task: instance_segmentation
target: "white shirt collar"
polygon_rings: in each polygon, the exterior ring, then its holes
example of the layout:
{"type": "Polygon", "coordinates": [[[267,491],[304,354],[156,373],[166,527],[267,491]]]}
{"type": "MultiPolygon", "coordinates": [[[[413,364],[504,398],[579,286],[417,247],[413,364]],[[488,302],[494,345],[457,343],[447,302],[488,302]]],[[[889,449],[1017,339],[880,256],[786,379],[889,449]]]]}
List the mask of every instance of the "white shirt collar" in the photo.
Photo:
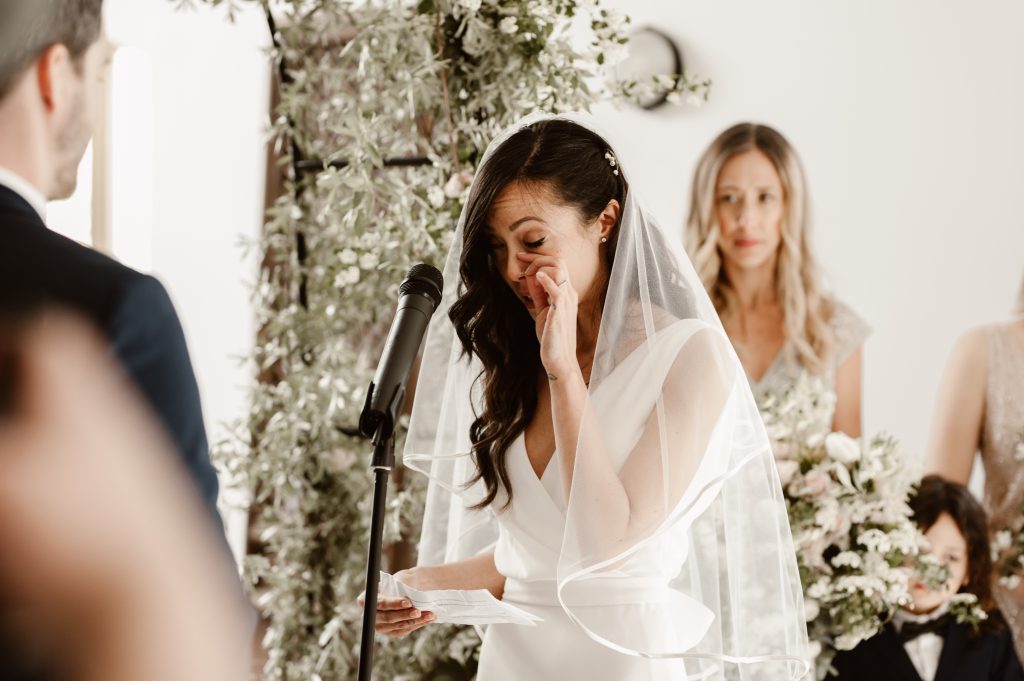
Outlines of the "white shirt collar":
{"type": "Polygon", "coordinates": [[[947,599],[934,610],[930,612],[918,615],[901,608],[894,614],[893,621],[895,628],[899,631],[903,623],[907,622],[924,623],[940,617],[949,611],[949,600],[947,599]]]}
{"type": "MultiPolygon", "coordinates": [[[[934,681],[938,673],[938,667],[944,645],[944,638],[934,633],[926,633],[903,644],[903,648],[922,681],[934,681]]],[[[929,613],[916,615],[900,608],[893,617],[893,624],[898,632],[905,623],[911,622],[922,623],[942,616],[949,611],[949,601],[948,599],[935,610],[929,613]]]]}
{"type": "Polygon", "coordinates": [[[45,221],[46,217],[46,199],[42,192],[21,176],[0,164],[0,184],[11,190],[23,198],[39,215],[41,219],[45,221]]]}

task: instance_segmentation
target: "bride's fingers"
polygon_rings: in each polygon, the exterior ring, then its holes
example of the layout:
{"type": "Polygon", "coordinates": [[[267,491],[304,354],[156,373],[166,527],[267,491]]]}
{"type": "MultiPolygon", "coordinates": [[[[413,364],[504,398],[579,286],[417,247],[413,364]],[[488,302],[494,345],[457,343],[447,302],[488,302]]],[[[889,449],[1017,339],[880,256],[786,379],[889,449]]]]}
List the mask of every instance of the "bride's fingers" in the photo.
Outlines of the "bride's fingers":
{"type": "Polygon", "coordinates": [[[393,624],[413,620],[418,620],[423,614],[417,609],[411,608],[402,610],[384,610],[378,609],[377,616],[377,621],[383,624],[393,624]]]}
{"type": "Polygon", "coordinates": [[[564,299],[563,288],[556,283],[550,275],[545,271],[539,271],[536,278],[537,279],[547,296],[549,304],[557,309],[558,304],[564,299]]]}
{"type": "Polygon", "coordinates": [[[416,631],[430,624],[434,620],[429,620],[423,621],[410,625],[407,629],[407,633],[411,633],[416,631]]]}
{"type": "Polygon", "coordinates": [[[377,610],[398,610],[412,608],[412,604],[408,599],[385,597],[379,597],[377,603],[377,610]]]}
{"type": "Polygon", "coordinates": [[[528,293],[533,302],[535,308],[539,309],[547,305],[546,297],[543,293],[543,286],[537,281],[536,277],[531,276],[526,278],[528,293]]]}
{"type": "MultiPolygon", "coordinates": [[[[549,270],[554,278],[556,275],[560,276],[564,274],[565,268],[561,259],[551,256],[542,256],[530,262],[530,263],[524,271],[524,275],[529,277],[534,275],[538,272],[544,270],[549,270]]],[[[563,281],[560,277],[557,281],[563,281]]]]}
{"type": "MultiPolygon", "coordinates": [[[[377,604],[377,610],[398,610],[411,608],[412,604],[409,600],[401,598],[387,597],[378,597],[377,604]]],[[[365,592],[359,595],[356,600],[359,606],[365,606],[365,592]]]]}
{"type": "Polygon", "coordinates": [[[433,622],[436,618],[432,612],[422,612],[419,617],[393,622],[378,622],[374,629],[379,633],[392,636],[401,635],[415,630],[433,622]]]}

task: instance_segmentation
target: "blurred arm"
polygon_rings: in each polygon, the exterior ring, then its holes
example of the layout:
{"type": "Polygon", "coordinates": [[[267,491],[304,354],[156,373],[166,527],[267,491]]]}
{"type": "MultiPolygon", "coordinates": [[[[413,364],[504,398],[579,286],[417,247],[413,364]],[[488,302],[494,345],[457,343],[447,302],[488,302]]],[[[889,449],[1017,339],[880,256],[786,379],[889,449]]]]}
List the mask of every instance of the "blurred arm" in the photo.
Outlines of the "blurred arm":
{"type": "Polygon", "coordinates": [[[836,374],[836,409],[831,430],[845,433],[851,437],[858,438],[862,433],[862,347],[857,347],[838,368],[836,374]]]}
{"type": "Polygon", "coordinates": [[[966,485],[969,480],[974,457],[978,449],[984,416],[987,366],[988,362],[987,336],[984,329],[975,329],[963,335],[957,342],[951,354],[939,387],[929,443],[924,466],[924,474],[937,474],[949,480],[966,485]]]}

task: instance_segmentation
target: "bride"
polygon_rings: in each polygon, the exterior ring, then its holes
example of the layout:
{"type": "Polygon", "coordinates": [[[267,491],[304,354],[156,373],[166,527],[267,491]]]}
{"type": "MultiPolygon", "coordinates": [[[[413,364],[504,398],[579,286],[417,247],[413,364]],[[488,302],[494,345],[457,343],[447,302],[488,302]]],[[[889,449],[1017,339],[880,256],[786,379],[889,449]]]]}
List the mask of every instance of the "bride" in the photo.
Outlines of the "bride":
{"type": "MultiPolygon", "coordinates": [[[[491,143],[474,181],[446,264],[444,312],[435,316],[428,335],[404,461],[430,478],[418,566],[395,576],[416,589],[482,589],[543,619],[538,625],[491,624],[484,635],[477,678],[483,681],[523,679],[797,679],[808,671],[802,597],[785,507],[765,434],[743,372],[703,287],[679,246],[666,241],[627,183],[626,171],[611,146],[580,117],[529,117],[491,143]]],[[[433,616],[387,598],[378,601],[378,631],[395,637],[429,625],[433,616]]]]}

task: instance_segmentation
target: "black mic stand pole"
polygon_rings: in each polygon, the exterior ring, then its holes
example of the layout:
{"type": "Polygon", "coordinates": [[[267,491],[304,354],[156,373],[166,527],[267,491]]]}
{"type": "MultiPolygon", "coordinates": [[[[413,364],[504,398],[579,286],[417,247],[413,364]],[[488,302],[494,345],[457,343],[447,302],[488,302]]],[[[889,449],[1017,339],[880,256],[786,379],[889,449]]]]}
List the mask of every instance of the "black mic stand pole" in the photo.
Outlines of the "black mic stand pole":
{"type": "Polygon", "coordinates": [[[365,590],[358,675],[358,681],[370,681],[372,675],[376,616],[381,556],[382,551],[388,477],[394,466],[394,434],[384,432],[387,427],[386,420],[382,420],[373,439],[374,447],[371,466],[374,476],[374,491],[365,590]]]}

